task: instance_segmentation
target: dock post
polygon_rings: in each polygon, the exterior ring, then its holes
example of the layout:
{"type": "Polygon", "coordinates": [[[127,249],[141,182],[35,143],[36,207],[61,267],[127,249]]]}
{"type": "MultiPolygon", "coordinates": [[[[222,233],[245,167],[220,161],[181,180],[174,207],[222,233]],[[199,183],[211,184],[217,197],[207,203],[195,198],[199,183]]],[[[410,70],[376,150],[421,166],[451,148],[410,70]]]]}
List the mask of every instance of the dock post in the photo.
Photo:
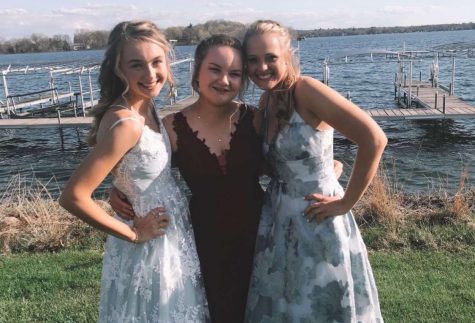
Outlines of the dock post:
{"type": "Polygon", "coordinates": [[[419,80],[421,83],[422,79],[422,71],[420,71],[419,76],[419,80]]]}
{"type": "Polygon", "coordinates": [[[446,101],[446,96],[447,95],[443,94],[443,113],[445,116],[446,101]]]}
{"type": "Polygon", "coordinates": [[[437,109],[438,94],[437,90],[435,93],[435,95],[434,108],[437,109]]]}
{"type": "Polygon", "coordinates": [[[413,67],[413,63],[411,59],[410,64],[409,79],[409,83],[408,100],[408,108],[410,108],[412,104],[412,81],[413,67]]]}
{"type": "Polygon", "coordinates": [[[7,83],[6,74],[9,72],[5,70],[3,70],[2,73],[3,82],[4,90],[4,94],[6,103],[7,115],[10,115],[10,110],[8,96],[9,95],[8,91],[8,87],[7,83]]]}
{"type": "Polygon", "coordinates": [[[329,81],[329,77],[330,73],[328,62],[325,60],[323,64],[323,83],[327,85],[328,85],[329,81]]]}
{"type": "Polygon", "coordinates": [[[89,67],[88,72],[88,81],[89,85],[90,99],[90,107],[92,110],[94,102],[93,93],[92,85],[91,74],[91,70],[89,67]]]}
{"type": "Polygon", "coordinates": [[[50,73],[49,87],[51,91],[50,90],[51,100],[52,104],[58,104],[60,99],[56,100],[55,97],[54,86],[55,88],[54,81],[53,73],[52,71],[48,72],[50,73]]]}
{"type": "Polygon", "coordinates": [[[418,84],[416,90],[416,95],[419,96],[419,90],[420,86],[418,84]]]}
{"type": "Polygon", "coordinates": [[[346,99],[347,98],[350,102],[351,100],[351,95],[350,91],[347,91],[346,99]]]}
{"type": "Polygon", "coordinates": [[[61,114],[60,110],[57,110],[57,112],[58,124],[61,125],[61,114]]]}
{"type": "MultiPolygon", "coordinates": [[[[189,65],[189,71],[190,75],[189,79],[193,78],[192,77],[193,71],[193,60],[190,60],[189,65]]],[[[191,92],[191,96],[194,96],[194,90],[192,84],[191,86],[190,84],[191,92]]],[[[191,84],[191,82],[189,83],[191,84]]]]}
{"type": "Polygon", "coordinates": [[[454,96],[454,90],[455,74],[455,56],[453,56],[452,59],[452,67],[451,80],[450,95],[454,96]]]}
{"type": "Polygon", "coordinates": [[[83,92],[82,80],[81,76],[81,72],[80,71],[78,78],[79,76],[79,85],[80,91],[81,103],[81,107],[83,112],[83,116],[85,116],[85,110],[83,92]]]}

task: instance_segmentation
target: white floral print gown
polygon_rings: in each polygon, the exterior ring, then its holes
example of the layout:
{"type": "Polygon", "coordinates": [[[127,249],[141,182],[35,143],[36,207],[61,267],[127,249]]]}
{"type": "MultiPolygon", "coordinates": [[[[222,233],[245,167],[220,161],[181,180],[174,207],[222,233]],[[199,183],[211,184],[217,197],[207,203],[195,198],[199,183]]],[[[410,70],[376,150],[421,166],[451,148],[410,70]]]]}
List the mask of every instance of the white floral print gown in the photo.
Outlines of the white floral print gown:
{"type": "Polygon", "coordinates": [[[274,174],[266,193],[258,234],[253,272],[247,307],[246,322],[382,322],[377,292],[371,268],[368,260],[366,248],[351,212],[327,219],[320,224],[309,222],[301,215],[309,202],[303,199],[308,193],[318,193],[331,196],[338,194],[343,196],[343,190],[336,178],[333,169],[333,129],[322,131],[316,130],[304,122],[295,110],[287,125],[283,127],[270,145],[264,144],[266,156],[274,174]]]}
{"type": "Polygon", "coordinates": [[[114,185],[127,196],[132,205],[137,216],[145,216],[153,207],[164,206],[171,219],[165,235],[141,244],[134,244],[109,235],[106,243],[102,274],[100,310],[100,322],[181,322],[207,322],[208,311],[192,229],[190,222],[186,198],[182,193],[171,173],[170,162],[171,151],[165,129],[161,124],[161,133],[155,132],[145,125],[138,143],[123,158],[115,171],[114,185]]]}

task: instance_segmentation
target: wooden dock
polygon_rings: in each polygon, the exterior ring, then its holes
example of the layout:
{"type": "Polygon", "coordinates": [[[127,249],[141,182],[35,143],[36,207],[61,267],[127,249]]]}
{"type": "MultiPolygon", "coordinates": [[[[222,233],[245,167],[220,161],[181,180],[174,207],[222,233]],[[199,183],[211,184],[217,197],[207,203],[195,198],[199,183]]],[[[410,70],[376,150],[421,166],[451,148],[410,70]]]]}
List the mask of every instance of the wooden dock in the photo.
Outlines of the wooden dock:
{"type": "MultiPolygon", "coordinates": [[[[440,87],[434,88],[428,83],[417,81],[412,83],[411,92],[412,103],[411,108],[404,107],[402,108],[385,108],[369,109],[365,110],[374,120],[418,120],[441,119],[454,119],[475,118],[475,107],[466,103],[455,96],[450,96],[448,90],[440,87]],[[437,104],[435,98],[437,92],[437,104]]],[[[0,129],[5,128],[30,128],[53,127],[89,126],[92,121],[92,117],[68,117],[66,118],[34,118],[12,119],[0,119],[0,129]]],[[[189,96],[171,105],[165,106],[160,112],[160,118],[176,112],[196,101],[197,96],[189,96]]],[[[401,97],[406,99],[399,101],[403,106],[407,106],[407,97],[409,97],[409,86],[401,86],[401,97]]]]}
{"type": "MultiPolygon", "coordinates": [[[[57,127],[89,126],[92,123],[93,117],[69,117],[65,118],[57,117],[55,118],[31,118],[9,119],[0,119],[0,129],[11,128],[34,128],[57,127]]],[[[189,96],[182,100],[178,101],[172,105],[166,106],[161,110],[159,114],[162,118],[169,114],[174,113],[191,104],[197,100],[197,96],[189,96]]]]}
{"type": "MultiPolygon", "coordinates": [[[[475,118],[475,107],[450,94],[449,90],[443,87],[434,87],[429,83],[421,81],[412,81],[412,86],[406,85],[402,85],[398,88],[396,88],[395,92],[399,91],[399,103],[404,107],[393,109],[370,109],[366,110],[368,114],[376,120],[418,120],[439,119],[456,119],[475,118]],[[407,99],[411,97],[410,101],[407,99]]],[[[395,96],[398,97],[397,93],[395,96]]]]}

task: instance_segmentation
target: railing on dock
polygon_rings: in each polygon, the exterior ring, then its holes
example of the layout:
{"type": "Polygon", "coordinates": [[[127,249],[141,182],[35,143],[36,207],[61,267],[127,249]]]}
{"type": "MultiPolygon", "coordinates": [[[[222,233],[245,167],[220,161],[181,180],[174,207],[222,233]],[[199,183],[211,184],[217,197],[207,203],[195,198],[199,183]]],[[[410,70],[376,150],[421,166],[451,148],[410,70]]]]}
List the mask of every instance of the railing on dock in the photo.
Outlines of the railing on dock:
{"type": "MultiPolygon", "coordinates": [[[[365,111],[375,119],[380,120],[389,119],[394,120],[417,119],[444,119],[475,118],[475,106],[471,105],[455,96],[455,57],[471,57],[472,49],[466,48],[451,50],[446,48],[442,51],[424,51],[407,50],[399,51],[375,50],[364,51],[353,53],[344,53],[326,58],[323,62],[323,82],[329,85],[330,73],[330,65],[349,64],[365,64],[375,62],[398,62],[398,67],[394,81],[394,99],[401,108],[385,108],[369,109],[365,111]],[[439,56],[450,56],[452,60],[452,70],[448,87],[439,83],[439,56]],[[432,57],[433,59],[430,69],[430,75],[427,82],[422,80],[422,72],[419,72],[418,80],[413,78],[413,62],[432,57]],[[367,59],[354,59],[353,55],[359,58],[363,57],[367,59]],[[376,60],[376,55],[384,58],[376,60]]],[[[351,101],[351,94],[348,90],[345,97],[351,101]]]]}
{"type": "MultiPolygon", "coordinates": [[[[55,116],[57,111],[65,112],[74,117],[82,116],[86,116],[86,111],[98,103],[99,91],[92,78],[96,78],[100,67],[97,63],[85,66],[65,66],[61,65],[53,66],[40,66],[32,67],[28,66],[16,68],[10,66],[2,71],[2,81],[4,97],[0,102],[0,118],[14,118],[31,117],[35,115],[44,115],[46,114],[55,116]],[[30,78],[36,77],[38,83],[40,84],[42,78],[47,79],[47,89],[42,89],[30,91],[21,91],[21,93],[10,93],[9,82],[12,78],[22,78],[21,84],[29,81],[25,78],[30,78]],[[67,78],[68,82],[60,82],[62,78],[67,78]]],[[[175,58],[170,66],[176,66],[182,64],[189,63],[189,70],[191,76],[193,58],[189,56],[175,58]]],[[[176,87],[171,87],[169,94],[170,103],[176,102],[178,98],[178,92],[176,87]]],[[[192,88],[190,93],[193,94],[192,88]]]]}

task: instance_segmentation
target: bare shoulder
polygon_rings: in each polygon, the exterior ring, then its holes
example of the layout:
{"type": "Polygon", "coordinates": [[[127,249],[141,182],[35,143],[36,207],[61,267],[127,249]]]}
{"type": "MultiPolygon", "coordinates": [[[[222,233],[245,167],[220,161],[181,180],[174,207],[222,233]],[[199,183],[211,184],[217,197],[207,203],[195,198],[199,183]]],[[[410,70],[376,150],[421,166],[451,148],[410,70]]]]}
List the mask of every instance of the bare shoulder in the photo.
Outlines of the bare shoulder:
{"type": "Polygon", "coordinates": [[[162,122],[167,133],[170,141],[171,145],[173,151],[176,151],[177,143],[177,135],[174,126],[174,121],[176,113],[172,113],[174,114],[169,114],[162,119],[162,122]]]}
{"type": "Polygon", "coordinates": [[[297,105],[305,109],[315,110],[328,109],[332,109],[336,106],[348,106],[348,102],[336,91],[331,88],[320,81],[311,77],[303,76],[295,83],[295,98],[297,102],[297,105]]]}
{"type": "Polygon", "coordinates": [[[175,117],[175,113],[173,113],[166,115],[162,120],[163,124],[165,127],[166,128],[172,127],[173,126],[173,122],[175,117]]]}
{"type": "Polygon", "coordinates": [[[295,85],[295,89],[296,95],[305,95],[309,93],[318,90],[316,91],[321,91],[326,87],[323,83],[316,79],[308,76],[301,76],[297,81],[295,85]]]}
{"type": "Polygon", "coordinates": [[[125,141],[135,144],[141,135],[143,127],[143,122],[138,115],[131,111],[126,109],[109,109],[104,115],[100,123],[98,133],[98,141],[99,141],[106,137],[118,138],[118,140],[128,139],[125,141]]]}
{"type": "Polygon", "coordinates": [[[176,113],[172,113],[165,116],[162,120],[162,122],[170,138],[174,137],[176,136],[174,126],[174,122],[176,113]]]}

